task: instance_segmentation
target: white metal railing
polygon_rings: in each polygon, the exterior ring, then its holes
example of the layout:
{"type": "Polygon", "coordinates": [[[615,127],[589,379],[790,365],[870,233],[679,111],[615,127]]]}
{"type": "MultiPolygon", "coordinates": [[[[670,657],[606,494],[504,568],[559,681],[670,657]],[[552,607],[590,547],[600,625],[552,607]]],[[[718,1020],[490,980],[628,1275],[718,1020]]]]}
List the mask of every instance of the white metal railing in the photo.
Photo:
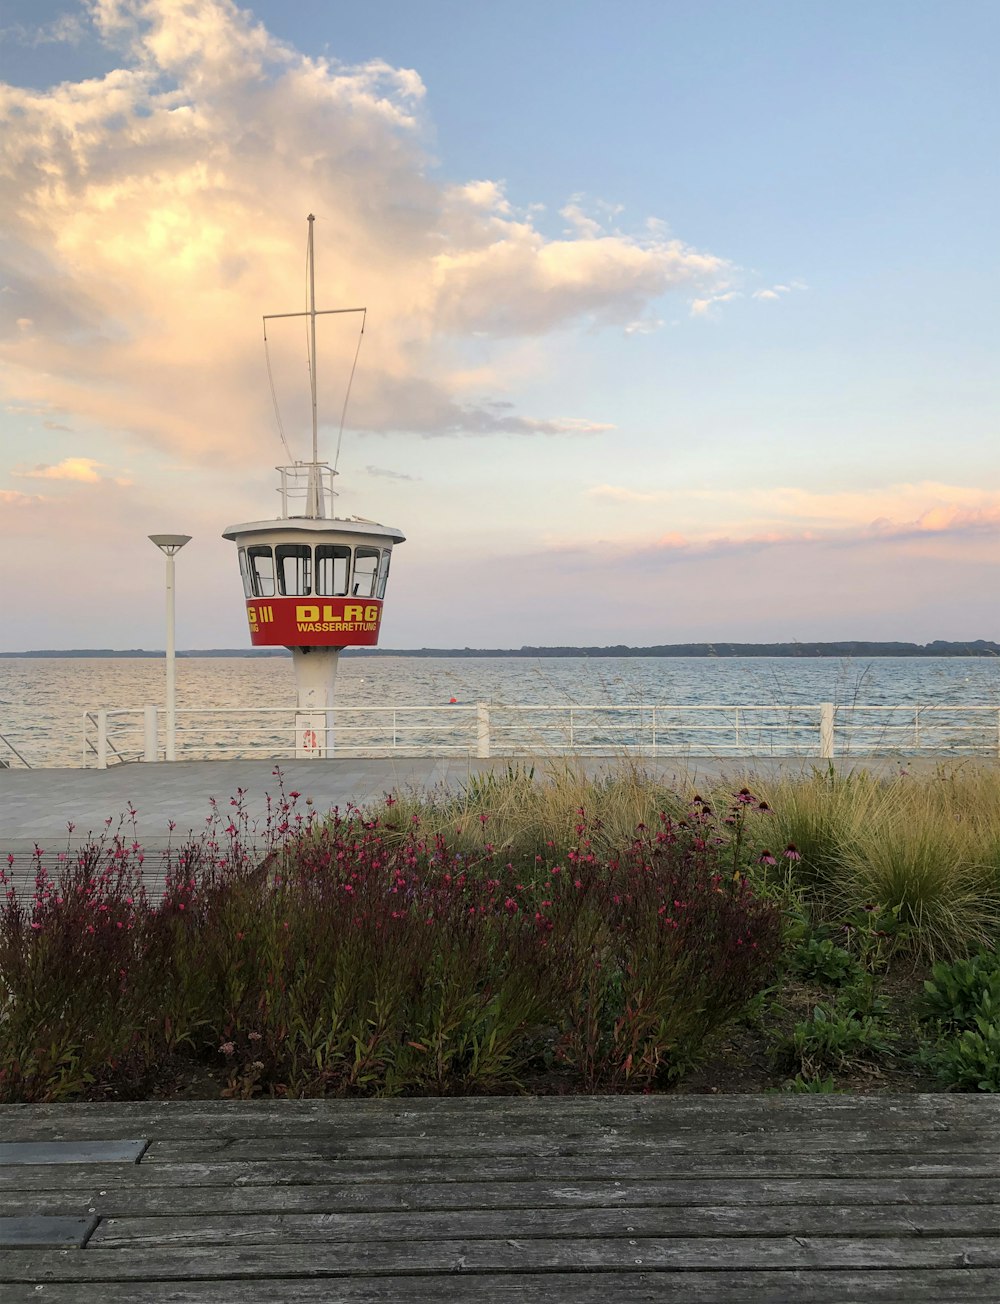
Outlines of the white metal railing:
{"type": "Polygon", "coordinates": [[[26,768],[32,768],[31,764],[7,735],[0,733],[0,768],[10,768],[14,761],[26,768]]]}
{"type": "MultiPolygon", "coordinates": [[[[304,754],[320,756],[455,755],[478,757],[551,754],[669,756],[820,756],[909,754],[916,751],[950,754],[1000,754],[1000,706],[810,704],[512,705],[479,702],[444,706],[338,706],[319,718],[328,724],[327,745],[304,754]]],[[[176,756],[181,760],[303,756],[295,707],[180,708],[176,712],[176,756]]],[[[163,760],[165,709],[150,705],[143,708],[86,712],[83,721],[83,764],[103,768],[123,762],[163,760]]]]}

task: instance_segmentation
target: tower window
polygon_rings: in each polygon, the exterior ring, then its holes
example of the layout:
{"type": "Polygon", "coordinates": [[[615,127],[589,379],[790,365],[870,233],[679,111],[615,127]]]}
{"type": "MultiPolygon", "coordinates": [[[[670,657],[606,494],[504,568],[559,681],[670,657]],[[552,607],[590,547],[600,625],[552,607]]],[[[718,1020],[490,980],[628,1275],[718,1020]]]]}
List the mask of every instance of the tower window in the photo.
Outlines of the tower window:
{"type": "Polygon", "coordinates": [[[247,555],[251,592],[250,597],[273,597],[275,593],[273,553],[271,547],[258,545],[247,548],[247,555]]]}
{"type": "Polygon", "coordinates": [[[349,547],[337,545],[318,545],[315,550],[315,595],[320,596],[343,596],[347,594],[350,573],[351,551],[349,547]]]}
{"type": "Polygon", "coordinates": [[[388,578],[391,554],[391,548],[383,550],[377,579],[375,596],[380,599],[384,598],[388,578]]]}
{"type": "Polygon", "coordinates": [[[309,545],[293,544],[277,545],[275,552],[279,593],[284,596],[309,596],[312,591],[312,549],[309,545]]]}
{"type": "Polygon", "coordinates": [[[355,558],[352,592],[354,596],[363,597],[375,597],[376,580],[379,566],[380,554],[378,549],[367,547],[357,547],[355,558]]]}

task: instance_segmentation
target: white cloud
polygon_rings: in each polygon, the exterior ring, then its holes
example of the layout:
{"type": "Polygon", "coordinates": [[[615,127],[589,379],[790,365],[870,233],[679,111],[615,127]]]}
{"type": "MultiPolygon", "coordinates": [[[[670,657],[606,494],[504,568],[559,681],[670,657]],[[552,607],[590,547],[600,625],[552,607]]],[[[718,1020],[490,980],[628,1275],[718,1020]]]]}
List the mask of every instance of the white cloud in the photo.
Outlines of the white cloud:
{"type": "Polygon", "coordinates": [[[79,44],[86,32],[86,23],[81,15],[65,13],[51,21],[36,27],[29,27],[24,24],[13,24],[0,29],[0,40],[22,47],[35,48],[49,44],[79,44]]]}
{"type": "Polygon", "coordinates": [[[730,290],[692,300],[690,311],[692,316],[710,316],[713,308],[717,305],[731,301],[742,296],[741,291],[730,290]]]}
{"type": "Polygon", "coordinates": [[[478,208],[489,211],[506,214],[511,212],[511,206],[505,195],[503,182],[489,180],[469,181],[456,188],[453,193],[459,198],[478,208]]]}
{"type": "MultiPolygon", "coordinates": [[[[730,270],[723,258],[692,248],[649,221],[638,235],[600,230],[549,240],[529,206],[515,212],[500,181],[477,179],[458,187],[439,184],[424,150],[423,84],[416,72],[377,60],[355,67],[306,56],[272,36],[251,14],[227,0],[92,0],[89,11],[99,37],[121,53],[121,66],[105,77],[38,90],[0,85],[0,199],[8,228],[0,272],[32,329],[0,340],[0,386],[7,400],[217,466],[244,464],[274,444],[260,346],[260,314],[294,310],[301,301],[305,213],[316,212],[320,306],[367,305],[368,328],[349,413],[353,428],[420,434],[575,434],[607,429],[581,413],[567,419],[500,409],[452,382],[454,344],[478,335],[494,337],[490,398],[504,387],[506,348],[523,339],[582,324],[631,326],[656,320],[650,305],[668,292],[723,303],[730,270]]],[[[298,323],[274,326],[275,368],[288,428],[307,427],[298,323]]],[[[351,319],[327,318],[320,329],[324,411],[338,412],[355,344],[351,319]]]]}
{"type": "Polygon", "coordinates": [[[775,301],[790,293],[807,289],[808,288],[802,281],[793,281],[787,284],[776,284],[769,288],[764,288],[754,291],[751,297],[759,301],[775,301]]]}
{"type": "Polygon", "coordinates": [[[665,324],[662,318],[647,318],[645,319],[640,319],[627,323],[624,328],[626,335],[643,334],[652,334],[659,330],[665,324]]]}
{"type": "Polygon", "coordinates": [[[105,478],[99,473],[104,468],[104,464],[86,457],[69,457],[56,464],[38,465],[29,469],[18,469],[13,472],[18,478],[72,481],[82,483],[96,483],[105,478]]]}
{"type": "Polygon", "coordinates": [[[579,236],[585,238],[594,238],[605,234],[603,227],[594,219],[585,214],[577,201],[560,208],[560,215],[564,217],[569,224],[565,234],[572,236],[579,236]]]}
{"type": "Polygon", "coordinates": [[[364,468],[369,476],[397,481],[402,481],[413,482],[423,478],[414,475],[403,473],[390,469],[369,465],[364,468]]]}

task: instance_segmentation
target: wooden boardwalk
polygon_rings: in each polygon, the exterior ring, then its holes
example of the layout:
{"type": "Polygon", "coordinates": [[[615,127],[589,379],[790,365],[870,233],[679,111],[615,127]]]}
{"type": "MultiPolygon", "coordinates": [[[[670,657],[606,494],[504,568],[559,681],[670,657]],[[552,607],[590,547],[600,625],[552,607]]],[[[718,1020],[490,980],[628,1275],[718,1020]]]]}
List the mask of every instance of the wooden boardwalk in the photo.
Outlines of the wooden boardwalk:
{"type": "Polygon", "coordinates": [[[323,1301],[499,1304],[634,1301],[835,1303],[839,1301],[1000,1301],[1000,1098],[926,1095],[905,1097],[676,1097],[428,1099],[398,1101],[196,1102],[0,1107],[0,1299],[115,1304],[323,1301]]]}

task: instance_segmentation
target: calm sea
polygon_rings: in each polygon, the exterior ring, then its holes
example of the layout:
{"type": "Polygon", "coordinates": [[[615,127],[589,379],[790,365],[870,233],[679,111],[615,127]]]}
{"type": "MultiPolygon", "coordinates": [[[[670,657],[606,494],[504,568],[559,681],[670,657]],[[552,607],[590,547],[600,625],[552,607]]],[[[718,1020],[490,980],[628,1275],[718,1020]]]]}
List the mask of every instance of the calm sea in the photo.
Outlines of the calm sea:
{"type": "MultiPolygon", "coordinates": [[[[340,706],[443,706],[453,697],[460,703],[591,705],[732,704],[769,706],[783,704],[955,705],[1000,707],[1000,662],[987,658],[880,658],[869,660],[774,658],[560,658],[532,660],[480,658],[343,657],[336,689],[340,706]]],[[[0,733],[10,739],[33,766],[82,765],[83,713],[101,708],[140,708],[146,703],[163,704],[164,661],[145,659],[14,659],[0,659],[0,733]]],[[[240,708],[294,705],[294,683],[291,659],[184,658],[177,661],[177,708],[240,708]]]]}

